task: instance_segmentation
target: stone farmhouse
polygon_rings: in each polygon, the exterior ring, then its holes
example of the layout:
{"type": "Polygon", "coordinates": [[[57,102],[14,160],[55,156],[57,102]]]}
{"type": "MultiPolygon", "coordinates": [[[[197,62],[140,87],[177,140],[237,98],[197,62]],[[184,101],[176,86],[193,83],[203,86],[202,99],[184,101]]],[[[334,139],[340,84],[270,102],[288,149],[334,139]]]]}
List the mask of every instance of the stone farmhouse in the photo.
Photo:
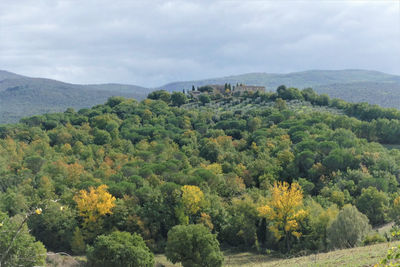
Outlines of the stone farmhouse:
{"type": "Polygon", "coordinates": [[[266,88],[263,86],[252,86],[241,84],[237,84],[236,86],[232,86],[232,88],[229,84],[229,88],[227,88],[227,84],[223,85],[219,84],[213,84],[209,85],[203,86],[203,88],[206,87],[210,89],[208,92],[202,92],[197,90],[193,91],[186,91],[188,94],[195,98],[197,98],[200,94],[205,93],[212,94],[231,95],[229,94],[240,92],[238,93],[251,92],[253,93],[258,92],[262,92],[262,93],[266,91],[266,88]]]}
{"type": "Polygon", "coordinates": [[[233,88],[233,92],[254,92],[252,93],[259,92],[265,92],[266,90],[267,89],[263,86],[255,86],[243,85],[239,85],[233,88]]]}

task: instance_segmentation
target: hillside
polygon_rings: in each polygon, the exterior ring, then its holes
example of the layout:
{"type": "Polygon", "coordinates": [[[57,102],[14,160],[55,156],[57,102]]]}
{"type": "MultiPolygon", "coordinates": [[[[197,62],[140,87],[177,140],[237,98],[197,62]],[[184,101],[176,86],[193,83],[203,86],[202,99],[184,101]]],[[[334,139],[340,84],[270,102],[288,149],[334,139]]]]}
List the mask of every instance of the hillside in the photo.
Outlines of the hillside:
{"type": "Polygon", "coordinates": [[[140,99],[144,99],[151,90],[141,87],[132,85],[114,84],[85,85],[71,84],[49,79],[27,77],[0,70],[0,123],[7,123],[16,122],[22,117],[51,112],[57,112],[64,111],[70,107],[77,109],[86,108],[103,103],[110,97],[116,95],[140,99]]]}
{"type": "Polygon", "coordinates": [[[169,91],[179,91],[183,89],[191,89],[192,85],[197,86],[201,86],[209,84],[217,84],[232,83],[230,84],[242,83],[250,85],[259,85],[266,86],[267,90],[274,91],[278,86],[283,85],[290,87],[302,88],[311,87],[319,93],[325,93],[332,97],[336,97],[351,102],[366,102],[380,105],[384,107],[393,107],[398,108],[400,103],[400,76],[392,75],[376,71],[358,70],[334,70],[330,71],[318,70],[309,70],[311,71],[298,72],[283,74],[259,73],[254,73],[201,80],[171,83],[160,87],[169,91]]]}
{"type": "MultiPolygon", "coordinates": [[[[333,252],[322,253],[299,257],[292,257],[288,259],[280,259],[270,255],[265,255],[246,252],[239,253],[231,252],[225,252],[224,255],[225,260],[223,266],[226,267],[312,267],[329,267],[346,266],[357,267],[374,266],[378,263],[385,257],[388,250],[392,247],[399,245],[398,241],[394,242],[373,245],[362,247],[332,251],[333,252]]],[[[166,267],[181,267],[181,264],[173,264],[166,259],[164,255],[156,255],[156,262],[166,267]]]]}
{"type": "Polygon", "coordinates": [[[392,82],[374,82],[369,82],[338,83],[323,85],[318,85],[313,87],[316,92],[321,93],[326,93],[331,97],[343,99],[350,102],[366,102],[371,104],[375,104],[379,105],[383,107],[389,107],[400,108],[400,83],[392,82]]]}
{"type": "MultiPolygon", "coordinates": [[[[23,232],[28,243],[15,242],[17,251],[39,251],[35,256],[38,262],[42,261],[46,250],[87,256],[88,261],[95,261],[91,253],[99,240],[116,235],[116,253],[134,254],[124,252],[128,247],[117,245],[124,240],[134,236],[151,267],[154,253],[169,253],[167,247],[178,246],[178,252],[194,255],[207,244],[213,244],[206,252],[212,255],[207,260],[222,261],[221,247],[247,253],[228,256],[226,263],[254,258],[251,251],[284,257],[311,254],[381,242],[393,241],[392,235],[376,233],[372,228],[400,220],[400,149],[389,150],[380,144],[400,145],[400,111],[363,104],[354,104],[317,94],[310,89],[302,90],[282,87],[274,93],[245,93],[205,94],[198,99],[187,99],[180,93],[156,92],[141,102],[114,96],[104,104],[81,110],[47,114],[22,119],[19,124],[0,125],[0,218],[2,225],[1,240],[9,240],[21,217],[28,219],[23,232]],[[197,240],[178,236],[179,242],[167,243],[175,228],[188,235],[200,234],[210,240],[194,246],[197,240]],[[183,97],[183,104],[174,100],[178,95],[183,97]],[[42,243],[34,242],[33,236],[42,243]],[[184,251],[192,248],[197,251],[184,251]]],[[[374,260],[381,257],[381,251],[379,255],[367,254],[374,260]]],[[[99,253],[96,257],[100,260],[106,253],[99,253]]],[[[4,266],[23,265],[14,262],[4,266]]],[[[21,259],[9,257],[9,261],[17,261],[21,259]]]]}

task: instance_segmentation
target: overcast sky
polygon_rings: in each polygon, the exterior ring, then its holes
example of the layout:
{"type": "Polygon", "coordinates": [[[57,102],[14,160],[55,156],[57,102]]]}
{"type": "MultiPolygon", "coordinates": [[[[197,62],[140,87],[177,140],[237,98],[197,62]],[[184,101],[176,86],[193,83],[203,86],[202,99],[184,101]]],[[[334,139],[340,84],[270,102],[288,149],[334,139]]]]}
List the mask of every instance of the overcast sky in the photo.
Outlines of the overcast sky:
{"type": "Polygon", "coordinates": [[[354,68],[371,69],[400,75],[400,0],[353,1],[349,0],[323,1],[312,0],[294,1],[214,1],[210,0],[194,1],[169,1],[65,0],[0,0],[0,69],[30,76],[51,78],[74,83],[101,83],[110,82],[127,83],[148,86],[156,86],[173,81],[199,79],[251,72],[267,72],[282,73],[315,69],[337,69],[354,68]]]}

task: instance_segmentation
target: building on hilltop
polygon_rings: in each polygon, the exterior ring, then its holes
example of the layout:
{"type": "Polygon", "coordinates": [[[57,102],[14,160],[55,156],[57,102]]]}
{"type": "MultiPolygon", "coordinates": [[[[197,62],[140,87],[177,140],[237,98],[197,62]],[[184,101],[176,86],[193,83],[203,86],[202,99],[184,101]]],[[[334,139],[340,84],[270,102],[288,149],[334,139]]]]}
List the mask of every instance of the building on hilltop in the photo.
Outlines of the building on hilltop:
{"type": "Polygon", "coordinates": [[[190,95],[194,98],[198,98],[198,97],[202,92],[195,90],[197,91],[189,91],[189,95],[190,95]]]}
{"type": "Polygon", "coordinates": [[[199,95],[204,94],[208,94],[215,95],[220,94],[224,96],[228,96],[232,94],[233,93],[238,93],[240,94],[245,92],[252,93],[260,92],[264,93],[267,89],[263,86],[251,86],[242,84],[238,84],[235,86],[231,86],[230,84],[224,83],[226,84],[216,84],[206,85],[199,87],[195,89],[193,85],[192,87],[192,91],[186,91],[186,95],[187,94],[193,98],[198,98],[199,95]]]}
{"type": "Polygon", "coordinates": [[[259,92],[263,92],[263,94],[266,90],[267,89],[263,86],[252,86],[240,84],[241,85],[237,85],[234,89],[234,92],[254,92],[252,93],[259,92]]]}

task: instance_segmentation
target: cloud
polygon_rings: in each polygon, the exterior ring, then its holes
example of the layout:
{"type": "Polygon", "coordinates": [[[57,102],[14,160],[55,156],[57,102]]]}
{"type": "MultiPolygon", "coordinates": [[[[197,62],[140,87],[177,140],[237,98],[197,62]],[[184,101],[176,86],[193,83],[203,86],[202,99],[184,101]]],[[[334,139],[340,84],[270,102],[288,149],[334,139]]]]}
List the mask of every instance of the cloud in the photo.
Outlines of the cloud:
{"type": "Polygon", "coordinates": [[[49,77],[69,82],[86,83],[116,82],[155,86],[171,81],[196,79],[249,72],[285,72],[319,68],[326,69],[360,68],[373,69],[400,74],[400,24],[398,3],[394,1],[198,1],[132,1],[112,0],[63,1],[51,0],[27,1],[1,0],[0,5],[0,68],[31,76],[49,77]]]}

